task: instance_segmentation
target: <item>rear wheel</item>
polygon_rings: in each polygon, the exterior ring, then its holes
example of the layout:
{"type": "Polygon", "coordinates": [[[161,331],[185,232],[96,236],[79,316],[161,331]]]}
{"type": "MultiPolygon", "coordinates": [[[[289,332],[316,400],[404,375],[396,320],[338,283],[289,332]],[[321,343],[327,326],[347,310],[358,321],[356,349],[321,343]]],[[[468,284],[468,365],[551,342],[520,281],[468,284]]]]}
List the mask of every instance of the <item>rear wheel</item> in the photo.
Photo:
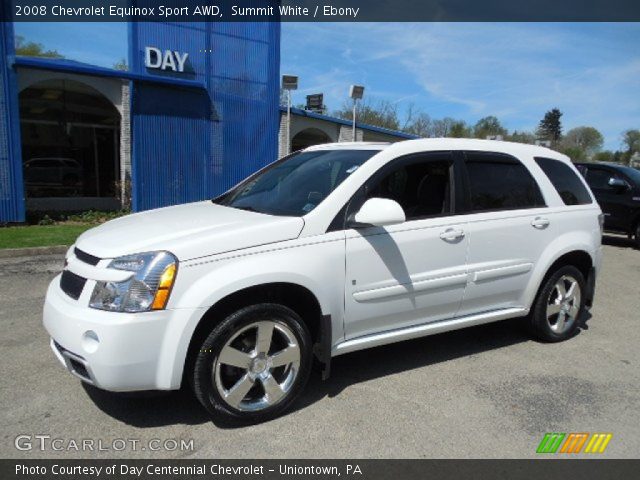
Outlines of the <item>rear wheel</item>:
{"type": "Polygon", "coordinates": [[[312,360],[310,335],[302,319],[292,310],[281,305],[271,304],[260,304],[241,309],[223,320],[204,341],[194,365],[192,385],[197,398],[212,415],[222,421],[257,423],[273,418],[287,409],[303,389],[309,376],[312,360]]]}
{"type": "Polygon", "coordinates": [[[529,316],[531,330],[536,337],[543,341],[556,342],[568,339],[575,333],[584,308],[586,287],[583,274],[575,266],[563,266],[547,278],[539,292],[529,316]]]}

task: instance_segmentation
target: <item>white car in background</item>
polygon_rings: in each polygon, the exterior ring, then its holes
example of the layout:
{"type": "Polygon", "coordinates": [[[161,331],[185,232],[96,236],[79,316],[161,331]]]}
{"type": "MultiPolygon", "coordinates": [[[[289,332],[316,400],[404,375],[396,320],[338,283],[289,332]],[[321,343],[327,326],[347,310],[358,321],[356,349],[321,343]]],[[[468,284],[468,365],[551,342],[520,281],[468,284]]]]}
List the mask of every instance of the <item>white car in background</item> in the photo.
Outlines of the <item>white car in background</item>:
{"type": "Polygon", "coordinates": [[[585,307],[591,305],[601,254],[602,214],[590,191],[567,157],[546,148],[505,142],[455,139],[424,139],[391,144],[346,143],[315,146],[272,163],[216,199],[144,212],[113,220],[83,234],[67,254],[65,270],[50,284],[44,308],[44,321],[54,353],[75,376],[99,388],[116,391],[177,389],[187,381],[204,407],[217,419],[259,423],[285,411],[304,389],[315,356],[327,378],[331,357],[375,346],[514,317],[522,317],[537,338],[554,343],[574,335],[585,307]]]}

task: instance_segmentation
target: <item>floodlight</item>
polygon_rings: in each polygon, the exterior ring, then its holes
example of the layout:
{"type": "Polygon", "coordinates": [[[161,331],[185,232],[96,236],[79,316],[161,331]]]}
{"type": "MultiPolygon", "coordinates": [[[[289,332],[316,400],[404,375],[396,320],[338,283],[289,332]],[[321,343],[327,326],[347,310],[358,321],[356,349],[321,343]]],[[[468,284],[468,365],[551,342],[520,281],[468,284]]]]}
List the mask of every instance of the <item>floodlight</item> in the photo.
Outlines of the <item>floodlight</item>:
{"type": "Polygon", "coordinates": [[[282,88],[285,90],[297,90],[298,86],[298,76],[290,75],[283,75],[282,78],[282,88]]]}
{"type": "Polygon", "coordinates": [[[351,85],[350,90],[350,98],[354,99],[355,100],[362,99],[365,87],[360,85],[351,85]]]}

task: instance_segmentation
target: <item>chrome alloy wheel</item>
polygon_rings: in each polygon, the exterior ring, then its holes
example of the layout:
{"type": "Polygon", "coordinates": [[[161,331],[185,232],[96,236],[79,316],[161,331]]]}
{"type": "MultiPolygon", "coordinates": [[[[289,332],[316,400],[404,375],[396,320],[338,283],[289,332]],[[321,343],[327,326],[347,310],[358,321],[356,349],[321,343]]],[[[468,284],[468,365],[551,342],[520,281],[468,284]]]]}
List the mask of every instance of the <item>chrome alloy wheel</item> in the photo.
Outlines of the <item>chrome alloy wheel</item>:
{"type": "Polygon", "coordinates": [[[577,318],[581,303],[581,290],[578,282],[572,275],[564,275],[558,279],[551,291],[547,306],[546,313],[547,321],[552,331],[558,334],[562,334],[571,328],[577,318]]]}
{"type": "Polygon", "coordinates": [[[293,332],[286,324],[276,321],[259,321],[251,324],[236,332],[226,343],[214,361],[213,368],[214,383],[218,393],[226,403],[237,410],[246,411],[257,411],[275,405],[287,395],[293,386],[299,371],[301,356],[299,343],[293,332]]]}

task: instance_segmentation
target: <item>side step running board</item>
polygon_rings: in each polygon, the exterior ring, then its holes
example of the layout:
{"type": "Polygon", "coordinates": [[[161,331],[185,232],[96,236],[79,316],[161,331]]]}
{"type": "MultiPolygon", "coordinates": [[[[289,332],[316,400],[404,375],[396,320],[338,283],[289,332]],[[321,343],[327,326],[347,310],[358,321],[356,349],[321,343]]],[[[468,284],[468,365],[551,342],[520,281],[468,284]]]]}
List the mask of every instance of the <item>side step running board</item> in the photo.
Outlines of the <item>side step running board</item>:
{"type": "Polygon", "coordinates": [[[367,348],[406,340],[435,334],[467,327],[526,315],[529,311],[524,308],[509,308],[490,312],[434,322],[409,327],[360,337],[345,341],[334,347],[331,355],[335,356],[367,348]]]}

